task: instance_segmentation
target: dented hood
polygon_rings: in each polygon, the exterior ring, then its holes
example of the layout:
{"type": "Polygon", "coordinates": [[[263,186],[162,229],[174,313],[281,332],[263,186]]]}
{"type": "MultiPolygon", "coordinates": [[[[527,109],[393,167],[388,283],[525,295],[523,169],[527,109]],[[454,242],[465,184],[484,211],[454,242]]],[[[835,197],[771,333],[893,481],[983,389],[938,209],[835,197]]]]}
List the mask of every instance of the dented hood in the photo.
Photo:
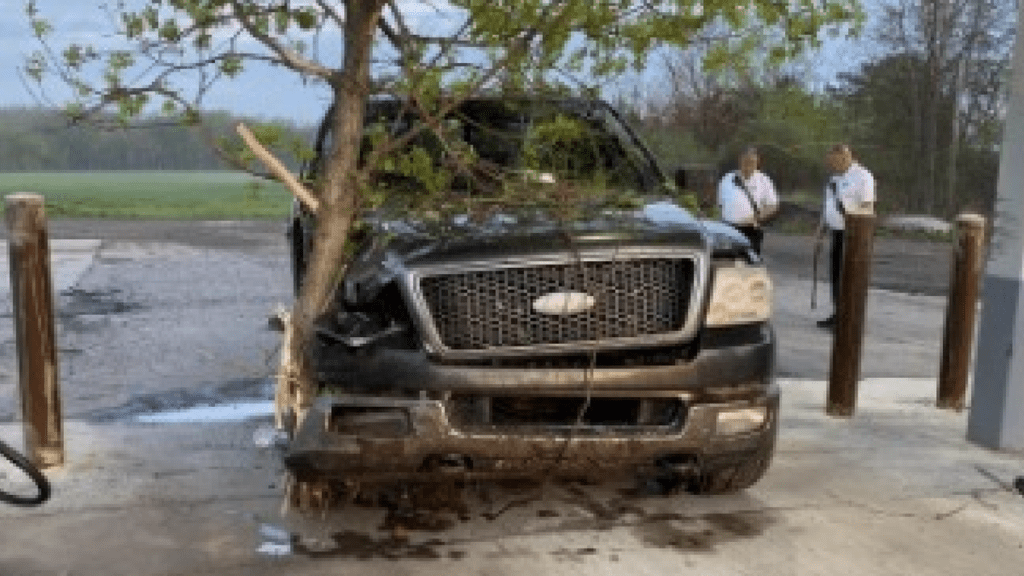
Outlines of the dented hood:
{"type": "Polygon", "coordinates": [[[634,210],[602,210],[563,226],[539,214],[521,213],[502,213],[478,222],[459,216],[444,224],[382,219],[372,222],[374,233],[350,265],[344,284],[345,299],[351,303],[365,302],[375,297],[381,288],[405,272],[423,267],[493,259],[516,258],[562,251],[622,247],[658,247],[675,246],[707,251],[715,255],[745,254],[748,246],[744,237],[730,227],[715,222],[698,220],[671,200],[648,201],[634,210]]]}

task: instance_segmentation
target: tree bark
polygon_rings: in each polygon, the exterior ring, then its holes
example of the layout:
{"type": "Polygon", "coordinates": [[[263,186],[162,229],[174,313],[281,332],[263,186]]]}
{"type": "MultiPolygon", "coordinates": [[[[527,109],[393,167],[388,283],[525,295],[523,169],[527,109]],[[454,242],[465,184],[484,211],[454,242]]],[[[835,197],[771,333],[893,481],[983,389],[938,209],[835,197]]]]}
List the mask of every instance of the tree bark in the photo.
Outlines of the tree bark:
{"type": "Polygon", "coordinates": [[[941,22],[940,13],[941,8],[939,0],[930,0],[927,7],[929,24],[927,56],[926,115],[924,119],[924,139],[925,161],[923,173],[923,186],[926,196],[925,213],[934,214],[938,195],[936,174],[938,145],[937,147],[937,136],[939,100],[939,91],[941,60],[940,32],[941,22]]]}
{"type": "Polygon", "coordinates": [[[964,89],[967,61],[967,56],[963,55],[959,61],[953,92],[950,129],[951,133],[948,161],[946,202],[944,208],[944,215],[953,211],[956,207],[957,185],[959,153],[961,140],[960,97],[964,89]]]}
{"type": "Polygon", "coordinates": [[[320,205],[308,269],[292,312],[293,332],[288,353],[293,361],[291,404],[295,412],[295,425],[300,425],[318,390],[309,345],[315,337],[313,322],[326,308],[346,264],[346,244],[349,231],[358,213],[360,196],[364,181],[358,165],[366,101],[370,83],[370,65],[374,34],[383,4],[378,0],[350,0],[346,5],[343,70],[331,80],[334,97],[334,111],[331,149],[320,186],[320,205]]]}

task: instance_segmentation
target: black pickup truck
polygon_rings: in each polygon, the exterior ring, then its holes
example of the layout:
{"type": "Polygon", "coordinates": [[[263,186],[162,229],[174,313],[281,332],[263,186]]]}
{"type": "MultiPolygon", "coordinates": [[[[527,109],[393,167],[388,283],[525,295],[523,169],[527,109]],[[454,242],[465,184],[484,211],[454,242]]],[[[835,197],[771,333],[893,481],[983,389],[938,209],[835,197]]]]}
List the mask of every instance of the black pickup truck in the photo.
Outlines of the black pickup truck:
{"type": "MultiPolygon", "coordinates": [[[[609,105],[592,99],[477,98],[464,102],[453,115],[465,141],[492,164],[516,169],[516,138],[523,139],[537,115],[555,112],[578,119],[598,138],[597,154],[580,165],[600,165],[612,175],[604,181],[635,191],[643,200],[627,208],[601,208],[565,223],[528,211],[502,211],[484,218],[453,217],[442,223],[389,218],[385,211],[370,218],[351,263],[337,287],[330,309],[317,321],[317,336],[308,348],[319,379],[320,394],[290,441],[284,461],[295,476],[356,482],[429,480],[433,478],[497,479],[547,474],[569,477],[604,477],[613,472],[632,471],[671,474],[693,493],[723,493],[747,488],[763,476],[772,458],[777,431],[779,395],[773,376],[775,345],[771,323],[771,283],[764,264],[739,233],[719,222],[699,220],[670,199],[673,187],[642,142],[609,105]]],[[[300,286],[317,220],[297,204],[288,228],[296,287],[300,286]]],[[[366,125],[402,131],[398,101],[379,100],[370,102],[366,125]]],[[[324,155],[331,138],[329,112],[316,140],[317,155],[324,155]]],[[[316,179],[319,157],[310,163],[304,177],[316,179]]],[[[539,182],[554,180],[552,174],[534,174],[539,182]]]]}

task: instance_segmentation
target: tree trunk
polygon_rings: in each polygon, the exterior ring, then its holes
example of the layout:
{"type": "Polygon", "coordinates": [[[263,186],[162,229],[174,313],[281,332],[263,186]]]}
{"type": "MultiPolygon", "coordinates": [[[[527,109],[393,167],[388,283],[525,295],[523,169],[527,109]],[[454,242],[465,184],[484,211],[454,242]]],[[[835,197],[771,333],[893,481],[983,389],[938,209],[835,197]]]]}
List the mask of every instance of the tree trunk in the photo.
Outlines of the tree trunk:
{"type": "Polygon", "coordinates": [[[923,177],[923,188],[926,192],[926,203],[924,207],[926,213],[934,215],[940,194],[937,188],[937,131],[939,120],[939,104],[940,99],[937,88],[938,72],[933,62],[930,67],[927,91],[927,115],[924,121],[925,166],[923,177]]]}
{"type": "Polygon", "coordinates": [[[928,8],[929,14],[928,50],[927,55],[926,116],[924,120],[924,141],[925,163],[923,175],[923,188],[926,194],[925,212],[931,214],[935,213],[936,201],[938,196],[936,172],[937,166],[937,130],[939,119],[939,91],[941,58],[940,39],[940,32],[941,20],[940,16],[941,4],[938,0],[930,0],[928,8]]]}
{"type": "Polygon", "coordinates": [[[943,216],[950,215],[956,211],[957,164],[959,159],[959,153],[961,133],[960,126],[960,96],[963,91],[966,73],[967,56],[962,56],[958,64],[956,80],[954,84],[953,99],[952,99],[950,148],[948,157],[947,190],[943,216]]]}
{"type": "Polygon", "coordinates": [[[918,74],[917,65],[913,60],[908,60],[908,75],[910,79],[911,94],[910,99],[912,126],[910,158],[912,178],[909,183],[905,204],[902,209],[915,211],[920,209],[923,203],[922,199],[923,195],[921,188],[921,167],[923,163],[922,130],[922,108],[921,104],[922,96],[925,92],[924,87],[924,79],[918,74]]]}
{"type": "Polygon", "coordinates": [[[332,146],[320,186],[320,206],[310,259],[302,287],[293,309],[292,317],[294,334],[290,342],[289,356],[294,362],[290,372],[292,384],[291,404],[294,410],[295,425],[300,424],[317,391],[309,345],[315,337],[313,322],[327,307],[335,286],[346,265],[346,245],[351,227],[358,213],[360,193],[364,182],[358,164],[366,101],[370,82],[370,62],[373,39],[381,9],[380,0],[352,0],[346,4],[343,71],[331,81],[334,94],[334,109],[332,146]]]}

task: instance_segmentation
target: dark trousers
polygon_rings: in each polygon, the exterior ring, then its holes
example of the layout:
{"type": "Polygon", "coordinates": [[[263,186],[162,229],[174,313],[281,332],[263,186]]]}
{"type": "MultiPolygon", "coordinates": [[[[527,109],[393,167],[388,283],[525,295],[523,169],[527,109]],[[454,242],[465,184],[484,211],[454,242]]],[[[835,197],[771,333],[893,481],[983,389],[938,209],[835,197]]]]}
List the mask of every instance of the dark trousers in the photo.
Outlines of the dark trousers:
{"type": "Polygon", "coordinates": [[[744,235],[749,241],[753,249],[757,254],[761,254],[762,245],[764,234],[763,230],[757,226],[749,225],[740,226],[738,225],[732,224],[733,227],[744,235]]]}
{"type": "Polygon", "coordinates": [[[832,240],[830,257],[831,279],[831,288],[834,310],[837,310],[840,294],[844,239],[844,230],[834,230],[832,233],[832,240]]]}

